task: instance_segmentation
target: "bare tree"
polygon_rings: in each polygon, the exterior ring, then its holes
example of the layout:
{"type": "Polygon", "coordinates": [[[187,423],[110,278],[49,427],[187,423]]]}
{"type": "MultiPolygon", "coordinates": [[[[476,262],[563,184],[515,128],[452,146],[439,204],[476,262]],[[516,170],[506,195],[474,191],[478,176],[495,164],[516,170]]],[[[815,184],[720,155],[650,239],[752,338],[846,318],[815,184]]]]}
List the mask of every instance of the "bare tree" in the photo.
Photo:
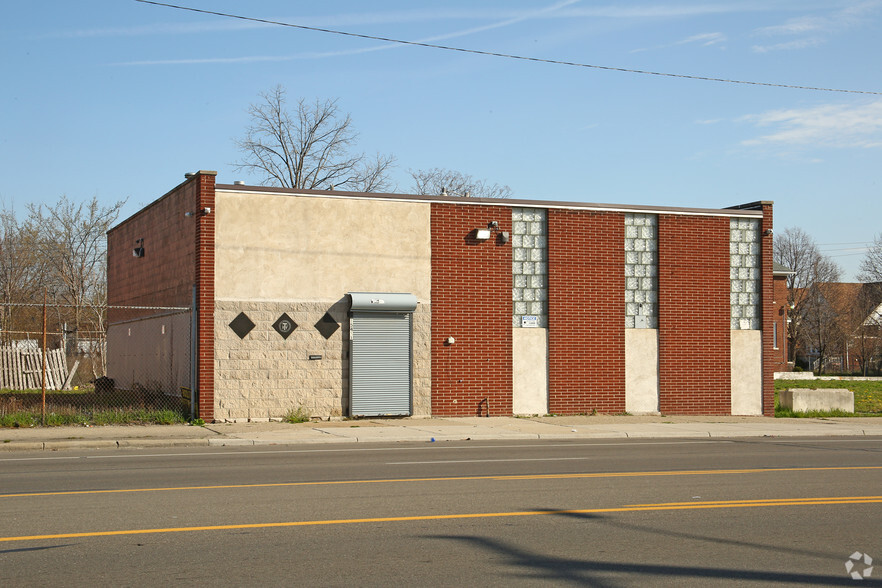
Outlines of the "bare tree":
{"type": "Polygon", "coordinates": [[[470,175],[457,171],[437,168],[426,170],[408,170],[414,182],[412,190],[415,194],[424,195],[444,195],[487,198],[510,198],[512,191],[508,185],[493,184],[481,179],[475,179],[470,175]]]}
{"type": "Polygon", "coordinates": [[[817,370],[819,374],[824,372],[826,360],[836,351],[844,348],[847,337],[845,317],[841,311],[846,302],[841,284],[824,281],[815,281],[802,300],[798,317],[800,325],[799,342],[809,358],[817,357],[817,370]]]}
{"type": "Polygon", "coordinates": [[[862,282],[872,283],[873,282],[882,282],[882,232],[874,240],[874,244],[869,248],[861,262],[860,266],[861,272],[858,277],[862,282]]]}
{"type": "Polygon", "coordinates": [[[53,206],[29,205],[29,224],[37,234],[37,251],[46,265],[48,286],[53,291],[56,302],[69,305],[71,309],[70,315],[58,320],[70,321],[68,330],[74,335],[71,340],[72,348],[76,351],[78,335],[88,308],[96,306],[103,308],[106,304],[106,232],[117,218],[125,200],[102,207],[95,196],[90,202],[76,204],[64,196],[53,206]]]}
{"type": "Polygon", "coordinates": [[[877,362],[882,349],[882,314],[876,312],[882,304],[882,283],[855,284],[855,293],[847,303],[843,313],[843,322],[848,334],[848,340],[846,344],[846,354],[849,360],[856,360],[863,376],[868,376],[877,362]]]}
{"type": "Polygon", "coordinates": [[[821,254],[814,240],[806,232],[799,228],[787,228],[774,237],[774,260],[794,271],[787,279],[789,314],[791,318],[788,329],[790,361],[795,361],[799,348],[820,347],[826,348],[831,334],[828,323],[832,315],[825,309],[824,294],[817,286],[824,283],[839,282],[842,272],[840,267],[830,258],[821,254]]]}
{"type": "Polygon", "coordinates": [[[349,115],[340,113],[336,100],[316,100],[313,104],[300,99],[293,111],[288,109],[286,90],[280,85],[272,90],[260,94],[261,101],[250,105],[248,112],[252,121],[243,138],[236,140],[236,145],[243,155],[241,160],[234,164],[235,168],[259,175],[263,184],[292,188],[321,189],[340,189],[360,191],[383,191],[390,187],[388,172],[394,164],[394,157],[377,154],[374,158],[352,152],[357,138],[349,115]]]}
{"type": "Polygon", "coordinates": [[[13,323],[16,317],[11,304],[26,302],[39,302],[41,289],[44,263],[37,251],[37,236],[32,226],[18,222],[13,211],[5,208],[0,212],[0,294],[4,306],[0,310],[0,330],[4,343],[10,342],[10,332],[20,326],[13,323]]]}

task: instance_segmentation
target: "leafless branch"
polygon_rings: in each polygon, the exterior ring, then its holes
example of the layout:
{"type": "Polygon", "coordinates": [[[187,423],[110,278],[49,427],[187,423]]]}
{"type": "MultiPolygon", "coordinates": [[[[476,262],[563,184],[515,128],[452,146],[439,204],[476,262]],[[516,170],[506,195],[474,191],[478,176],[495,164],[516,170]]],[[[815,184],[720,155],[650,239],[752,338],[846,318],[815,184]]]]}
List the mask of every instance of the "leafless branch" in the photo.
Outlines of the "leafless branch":
{"type": "Polygon", "coordinates": [[[860,267],[861,271],[859,278],[861,281],[869,283],[882,283],[882,232],[875,237],[873,246],[869,248],[861,262],[860,267]]]}
{"type": "Polygon", "coordinates": [[[260,176],[263,185],[275,185],[292,188],[374,191],[386,188],[389,184],[388,174],[395,161],[393,157],[378,155],[374,160],[352,151],[357,139],[350,116],[341,114],[336,100],[317,100],[311,104],[300,98],[293,112],[288,110],[286,90],[281,86],[260,94],[261,100],[249,107],[250,125],[246,130],[244,138],[235,141],[243,159],[234,164],[236,170],[243,170],[260,176]]]}
{"type": "Polygon", "coordinates": [[[474,178],[470,175],[458,171],[439,168],[425,170],[408,170],[414,182],[412,190],[417,194],[424,195],[440,195],[443,191],[452,196],[467,196],[485,198],[510,198],[512,191],[508,185],[491,184],[484,180],[474,178]]]}

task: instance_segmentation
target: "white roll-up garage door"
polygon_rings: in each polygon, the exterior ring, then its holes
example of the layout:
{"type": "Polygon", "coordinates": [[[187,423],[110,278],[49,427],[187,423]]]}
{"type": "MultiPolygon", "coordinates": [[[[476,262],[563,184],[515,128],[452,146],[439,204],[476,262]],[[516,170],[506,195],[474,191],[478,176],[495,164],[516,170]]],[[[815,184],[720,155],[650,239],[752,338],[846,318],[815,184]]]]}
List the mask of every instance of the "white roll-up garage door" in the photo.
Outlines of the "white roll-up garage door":
{"type": "Polygon", "coordinates": [[[350,416],[410,415],[412,411],[412,334],[411,322],[412,312],[416,307],[416,297],[407,294],[367,293],[349,293],[352,300],[350,362],[350,416]]]}

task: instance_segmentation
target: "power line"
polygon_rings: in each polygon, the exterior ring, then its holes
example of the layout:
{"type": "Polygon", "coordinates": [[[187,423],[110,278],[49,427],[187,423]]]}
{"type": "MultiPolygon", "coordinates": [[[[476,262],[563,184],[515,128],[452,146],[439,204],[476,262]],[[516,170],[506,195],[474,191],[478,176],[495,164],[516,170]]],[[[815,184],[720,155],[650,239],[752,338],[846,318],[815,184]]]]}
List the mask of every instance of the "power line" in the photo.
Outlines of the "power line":
{"type": "Polygon", "coordinates": [[[840,253],[836,254],[828,255],[828,257],[845,257],[852,256],[863,255],[867,252],[856,252],[854,253],[840,253]]]}
{"type": "Polygon", "coordinates": [[[870,247],[851,247],[853,248],[848,248],[826,249],[820,249],[820,251],[825,252],[837,252],[850,251],[863,252],[867,251],[870,247]]]}
{"type": "Polygon", "coordinates": [[[862,242],[850,242],[828,243],[819,243],[818,245],[823,247],[824,246],[852,245],[867,245],[865,246],[871,245],[875,242],[871,241],[864,241],[862,242]]]}
{"type": "Polygon", "coordinates": [[[404,40],[296,24],[194,8],[149,0],[134,0],[141,3],[199,13],[298,29],[392,43],[495,57],[552,64],[637,74],[726,83],[805,90],[873,95],[882,95],[882,92],[874,91],[842,89],[773,83],[669,73],[598,65],[567,61],[556,60],[456,47],[423,42],[404,40]]]}

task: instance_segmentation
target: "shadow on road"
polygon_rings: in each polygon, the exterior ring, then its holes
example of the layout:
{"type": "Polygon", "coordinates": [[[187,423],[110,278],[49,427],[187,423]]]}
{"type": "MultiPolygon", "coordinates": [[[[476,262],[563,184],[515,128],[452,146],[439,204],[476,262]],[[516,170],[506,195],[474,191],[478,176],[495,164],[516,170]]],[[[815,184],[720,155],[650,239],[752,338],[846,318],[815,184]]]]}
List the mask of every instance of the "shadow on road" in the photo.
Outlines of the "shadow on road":
{"type": "MultiPolygon", "coordinates": [[[[640,582],[650,585],[663,579],[671,582],[692,580],[709,582],[727,580],[768,584],[811,586],[854,586],[854,581],[847,576],[843,567],[841,575],[819,575],[787,570],[749,570],[716,566],[699,566],[668,564],[647,564],[639,562],[639,552],[629,552],[637,560],[623,563],[584,558],[561,557],[526,549],[511,542],[474,535],[454,535],[446,534],[423,538],[463,543],[473,549],[485,552],[488,557],[500,558],[514,569],[510,574],[520,580],[544,581],[602,587],[620,586],[622,581],[635,585],[640,582]]],[[[579,519],[596,525],[614,527],[619,530],[658,535],[667,540],[674,539],[718,544],[743,549],[753,549],[763,552],[781,554],[780,561],[785,562],[793,555],[823,559],[830,558],[829,554],[806,550],[657,529],[647,526],[624,523],[597,514],[559,512],[555,509],[544,509],[552,515],[579,519]]],[[[866,579],[861,586],[882,586],[882,580],[866,579]]],[[[528,509],[535,512],[543,509],[528,509]]]]}

